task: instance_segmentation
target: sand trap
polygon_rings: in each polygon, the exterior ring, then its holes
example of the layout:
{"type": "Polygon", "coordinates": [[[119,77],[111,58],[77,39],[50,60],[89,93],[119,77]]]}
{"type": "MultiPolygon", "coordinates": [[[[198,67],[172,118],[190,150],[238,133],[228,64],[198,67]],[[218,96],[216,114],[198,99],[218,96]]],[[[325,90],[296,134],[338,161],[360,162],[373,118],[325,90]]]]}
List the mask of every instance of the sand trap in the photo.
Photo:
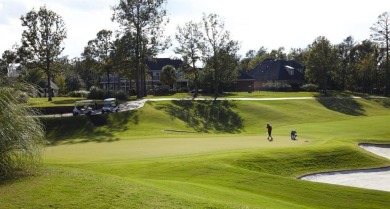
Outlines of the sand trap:
{"type": "MultiPolygon", "coordinates": [[[[390,192],[390,166],[385,168],[369,169],[348,171],[332,172],[323,173],[308,175],[301,177],[300,179],[304,180],[334,184],[349,186],[371,189],[377,190],[386,191],[390,192]]],[[[358,145],[364,149],[368,151],[383,157],[390,159],[390,145],[383,145],[363,144],[358,145]]]]}

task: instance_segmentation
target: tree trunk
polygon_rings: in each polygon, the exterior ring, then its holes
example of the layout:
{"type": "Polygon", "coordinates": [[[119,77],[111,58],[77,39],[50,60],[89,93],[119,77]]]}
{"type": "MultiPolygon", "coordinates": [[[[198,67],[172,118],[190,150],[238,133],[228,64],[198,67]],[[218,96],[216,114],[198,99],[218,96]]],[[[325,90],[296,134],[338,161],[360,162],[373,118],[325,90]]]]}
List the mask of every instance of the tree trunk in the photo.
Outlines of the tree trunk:
{"type": "Polygon", "coordinates": [[[46,64],[47,80],[48,101],[52,101],[52,94],[51,81],[50,83],[51,79],[50,64],[50,60],[49,55],[47,55],[46,60],[46,64]]]}
{"type": "Polygon", "coordinates": [[[195,62],[191,63],[194,65],[192,66],[194,71],[195,78],[194,79],[194,91],[193,98],[196,98],[198,95],[198,78],[199,80],[198,75],[198,73],[196,69],[195,62]]]}
{"type": "Polygon", "coordinates": [[[110,91],[110,75],[108,67],[106,72],[107,74],[107,91],[110,91]]]}
{"type": "Polygon", "coordinates": [[[389,34],[387,34],[386,41],[386,60],[385,81],[386,82],[385,85],[385,96],[388,96],[390,92],[390,88],[389,85],[390,81],[389,68],[389,40],[390,42],[389,38],[389,34]]]}

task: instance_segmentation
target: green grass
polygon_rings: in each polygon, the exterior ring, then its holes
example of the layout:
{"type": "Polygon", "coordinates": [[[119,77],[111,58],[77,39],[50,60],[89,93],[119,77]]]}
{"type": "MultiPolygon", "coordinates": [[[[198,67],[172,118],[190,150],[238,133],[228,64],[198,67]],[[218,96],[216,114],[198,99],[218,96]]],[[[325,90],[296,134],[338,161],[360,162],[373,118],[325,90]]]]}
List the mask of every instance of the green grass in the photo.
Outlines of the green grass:
{"type": "MultiPolygon", "coordinates": [[[[250,93],[246,92],[227,92],[220,95],[218,96],[221,98],[274,98],[293,97],[309,97],[318,96],[319,94],[320,93],[312,92],[282,92],[260,91],[255,91],[250,93]]],[[[148,95],[147,98],[191,98],[192,96],[191,94],[187,93],[177,93],[175,94],[163,96],[158,96],[148,95]]],[[[212,98],[214,97],[214,93],[212,93],[200,92],[198,96],[200,98],[212,98]]]]}
{"type": "Polygon", "coordinates": [[[52,97],[52,101],[48,101],[48,98],[30,98],[26,104],[32,107],[43,107],[62,106],[74,106],[74,103],[79,100],[83,100],[86,98],[66,97],[52,97]]]}
{"type": "Polygon", "coordinates": [[[40,172],[34,176],[0,183],[0,206],[7,208],[387,208],[390,204],[390,193],[379,191],[298,180],[299,176],[315,172],[389,166],[389,161],[360,149],[357,144],[361,142],[390,143],[390,131],[388,127],[390,116],[387,99],[376,100],[366,99],[334,99],[329,101],[321,98],[306,100],[262,101],[171,101],[149,102],[141,110],[112,114],[107,118],[108,125],[97,126],[87,117],[58,118],[46,121],[48,125],[48,138],[52,144],[44,150],[44,163],[40,172]],[[274,142],[267,142],[265,123],[270,123],[274,128],[274,142]],[[289,132],[292,128],[298,130],[298,141],[289,140],[289,132]]]}

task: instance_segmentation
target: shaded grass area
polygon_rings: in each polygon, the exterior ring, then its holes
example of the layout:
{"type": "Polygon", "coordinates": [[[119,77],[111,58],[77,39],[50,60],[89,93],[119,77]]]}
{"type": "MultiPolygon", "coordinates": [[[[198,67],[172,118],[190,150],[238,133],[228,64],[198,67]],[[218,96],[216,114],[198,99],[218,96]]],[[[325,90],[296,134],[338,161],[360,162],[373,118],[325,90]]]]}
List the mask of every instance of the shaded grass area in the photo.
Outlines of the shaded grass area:
{"type": "Polygon", "coordinates": [[[336,98],[338,97],[317,97],[317,101],[328,109],[339,112],[344,114],[356,116],[360,116],[365,115],[365,113],[362,105],[357,102],[357,101],[350,97],[336,98]]]}
{"type": "Polygon", "coordinates": [[[243,120],[233,109],[237,107],[234,102],[222,101],[200,101],[196,102],[190,101],[183,100],[179,101],[173,101],[169,104],[158,105],[156,108],[164,111],[168,113],[170,117],[179,119],[185,122],[187,126],[191,127],[196,131],[209,133],[207,132],[213,131],[227,133],[238,133],[242,131],[243,125],[243,120]]]}

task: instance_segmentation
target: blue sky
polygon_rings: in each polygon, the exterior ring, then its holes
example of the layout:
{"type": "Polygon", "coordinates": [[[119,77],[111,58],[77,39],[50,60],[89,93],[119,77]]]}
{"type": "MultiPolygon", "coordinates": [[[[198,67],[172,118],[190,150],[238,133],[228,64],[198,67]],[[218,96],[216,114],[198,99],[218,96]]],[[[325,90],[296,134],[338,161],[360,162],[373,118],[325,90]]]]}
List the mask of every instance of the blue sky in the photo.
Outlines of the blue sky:
{"type": "MultiPolygon", "coordinates": [[[[177,25],[182,25],[189,21],[200,21],[203,13],[214,13],[220,15],[225,22],[225,28],[231,32],[232,39],[239,41],[241,46],[239,53],[243,56],[250,49],[256,50],[263,46],[270,50],[285,47],[287,53],[290,48],[304,48],[311,43],[319,36],[325,36],[334,44],[340,43],[348,36],[352,35],[357,42],[370,38],[370,28],[376,21],[379,14],[390,10],[390,0],[361,0],[357,1],[335,0],[249,0],[232,1],[224,0],[168,0],[167,10],[170,21],[166,28],[166,35],[174,37],[177,25]]],[[[33,8],[37,9],[44,4],[51,10],[62,16],[67,27],[68,37],[65,41],[65,49],[63,55],[67,55],[71,58],[79,57],[88,40],[94,39],[98,31],[102,29],[118,29],[118,25],[110,21],[113,11],[109,7],[118,4],[119,0],[0,0],[0,53],[20,42],[22,28],[19,18],[33,8]]],[[[170,49],[158,57],[178,57],[170,49]]]]}

